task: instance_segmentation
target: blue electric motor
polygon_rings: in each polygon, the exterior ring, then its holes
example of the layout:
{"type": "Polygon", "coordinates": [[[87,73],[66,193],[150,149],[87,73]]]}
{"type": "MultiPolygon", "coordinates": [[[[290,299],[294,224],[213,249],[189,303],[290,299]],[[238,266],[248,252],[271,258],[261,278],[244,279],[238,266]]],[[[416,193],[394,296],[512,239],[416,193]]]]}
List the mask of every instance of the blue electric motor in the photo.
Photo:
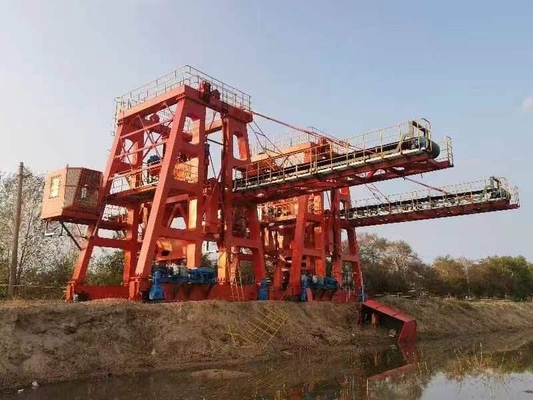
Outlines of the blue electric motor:
{"type": "Polygon", "coordinates": [[[161,280],[163,272],[159,269],[156,269],[153,274],[152,279],[152,285],[149,294],[149,300],[154,301],[159,301],[164,300],[164,293],[163,288],[161,285],[161,280]]]}
{"type": "Polygon", "coordinates": [[[337,289],[339,286],[338,282],[335,278],[329,277],[324,277],[323,289],[337,289]]]}
{"type": "Polygon", "coordinates": [[[268,290],[267,283],[265,278],[262,278],[260,284],[260,286],[258,292],[258,300],[268,300],[269,295],[268,294],[268,290]]]}
{"type": "Polygon", "coordinates": [[[188,283],[212,284],[215,284],[216,282],[215,272],[213,268],[205,267],[198,267],[200,268],[192,269],[188,270],[189,279],[188,283]]]}
{"type": "Polygon", "coordinates": [[[309,287],[309,280],[307,275],[302,275],[301,278],[301,288],[300,301],[305,302],[308,300],[307,295],[307,290],[309,287]]]}
{"type": "Polygon", "coordinates": [[[212,285],[216,283],[216,277],[214,268],[203,267],[192,269],[184,269],[175,274],[172,269],[162,265],[158,265],[154,270],[152,276],[152,286],[149,293],[149,299],[156,301],[164,300],[164,290],[161,284],[163,283],[178,284],[199,284],[212,285]]]}

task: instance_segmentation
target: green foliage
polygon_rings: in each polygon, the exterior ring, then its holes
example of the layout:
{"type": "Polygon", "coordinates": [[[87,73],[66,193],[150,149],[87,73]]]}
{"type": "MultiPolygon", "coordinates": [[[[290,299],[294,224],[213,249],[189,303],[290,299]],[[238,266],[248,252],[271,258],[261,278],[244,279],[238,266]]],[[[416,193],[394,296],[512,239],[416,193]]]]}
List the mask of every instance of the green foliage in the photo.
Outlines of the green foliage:
{"type": "Polygon", "coordinates": [[[524,300],[530,297],[533,293],[533,267],[523,256],[515,257],[504,256],[502,257],[490,257],[480,261],[472,271],[472,281],[473,289],[478,296],[483,296],[501,298],[508,297],[514,300],[524,300]]]}
{"type": "Polygon", "coordinates": [[[124,252],[119,250],[111,252],[107,252],[98,257],[90,267],[87,274],[87,283],[91,285],[120,285],[122,282],[122,276],[124,265],[124,252]]]}
{"type": "Polygon", "coordinates": [[[443,295],[450,295],[462,297],[468,293],[468,286],[467,263],[468,262],[455,259],[449,256],[437,257],[434,261],[432,267],[432,277],[430,285],[433,292],[443,295]]]}
{"type": "Polygon", "coordinates": [[[405,241],[391,241],[381,238],[374,234],[363,234],[358,238],[361,264],[363,270],[365,283],[368,289],[376,293],[406,292],[410,290],[420,290],[425,287],[428,275],[428,268],[420,259],[410,246],[405,241]]]}
{"type": "Polygon", "coordinates": [[[424,291],[445,296],[464,297],[469,296],[495,298],[508,298],[519,301],[529,299],[533,294],[533,265],[523,257],[490,257],[477,262],[461,258],[454,258],[450,256],[437,257],[431,265],[424,264],[410,246],[402,241],[391,241],[374,235],[364,234],[359,237],[360,259],[365,283],[370,291],[376,293],[388,293],[413,291],[418,292],[424,291]]]}
{"type": "Polygon", "coordinates": [[[39,270],[35,275],[34,280],[36,285],[64,287],[70,281],[77,256],[77,252],[72,249],[69,251],[58,255],[53,263],[50,267],[39,270]]]}

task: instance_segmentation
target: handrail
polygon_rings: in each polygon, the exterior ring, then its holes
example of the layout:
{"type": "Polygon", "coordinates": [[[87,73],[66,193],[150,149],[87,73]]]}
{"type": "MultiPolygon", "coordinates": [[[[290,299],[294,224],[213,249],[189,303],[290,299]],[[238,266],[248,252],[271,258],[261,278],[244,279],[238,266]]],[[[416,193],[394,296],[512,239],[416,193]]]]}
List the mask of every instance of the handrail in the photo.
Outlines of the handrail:
{"type": "Polygon", "coordinates": [[[280,155],[274,155],[266,159],[247,164],[238,171],[234,184],[234,190],[241,190],[268,185],[289,179],[293,180],[303,176],[347,168],[359,164],[370,163],[400,157],[408,154],[412,155],[432,152],[434,143],[415,136],[407,139],[401,136],[395,141],[389,139],[371,147],[365,145],[359,150],[353,150],[349,152],[337,151],[339,146],[330,144],[303,149],[280,155]]]}
{"type": "Polygon", "coordinates": [[[490,179],[452,185],[436,189],[429,189],[406,193],[397,194],[389,196],[390,203],[382,203],[373,198],[353,201],[349,210],[342,210],[347,219],[356,219],[379,215],[386,215],[416,210],[436,209],[464,204],[470,204],[487,203],[496,201],[507,200],[509,204],[519,206],[519,194],[517,186],[511,187],[505,178],[497,178],[491,177],[490,179]]]}
{"type": "Polygon", "coordinates": [[[142,86],[116,98],[117,106],[117,110],[123,111],[133,107],[176,88],[185,85],[198,89],[201,83],[205,81],[210,83],[213,90],[215,89],[219,91],[221,96],[221,100],[228,104],[247,111],[251,110],[251,96],[219,80],[188,65],[185,66],[164,75],[142,86]]]}

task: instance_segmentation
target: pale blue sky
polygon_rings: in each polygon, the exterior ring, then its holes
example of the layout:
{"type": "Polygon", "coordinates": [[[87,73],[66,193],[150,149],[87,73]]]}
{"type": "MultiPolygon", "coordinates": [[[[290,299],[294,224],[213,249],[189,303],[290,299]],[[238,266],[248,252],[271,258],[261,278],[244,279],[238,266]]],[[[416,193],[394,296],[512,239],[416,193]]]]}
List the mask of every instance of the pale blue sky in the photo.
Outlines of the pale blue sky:
{"type": "MultiPolygon", "coordinates": [[[[20,159],[37,171],[53,170],[68,164],[103,169],[111,142],[110,130],[114,97],[187,63],[251,94],[255,109],[296,124],[315,126],[341,138],[423,115],[432,122],[435,137],[453,137],[456,168],[424,176],[423,181],[436,185],[473,180],[493,175],[506,176],[521,188],[522,210],[393,225],[372,230],[388,238],[407,240],[425,260],[444,254],[478,258],[495,254],[524,255],[533,261],[532,235],[529,224],[533,221],[530,155],[533,150],[532,126],[533,116],[533,66],[533,2],[527,1],[434,1],[165,1],[161,0],[99,1],[0,1],[0,120],[2,144],[1,170],[14,171],[20,159]]],[[[385,193],[419,189],[406,181],[378,185],[385,193]]],[[[357,189],[362,198],[371,196],[367,189],[357,189]]]]}

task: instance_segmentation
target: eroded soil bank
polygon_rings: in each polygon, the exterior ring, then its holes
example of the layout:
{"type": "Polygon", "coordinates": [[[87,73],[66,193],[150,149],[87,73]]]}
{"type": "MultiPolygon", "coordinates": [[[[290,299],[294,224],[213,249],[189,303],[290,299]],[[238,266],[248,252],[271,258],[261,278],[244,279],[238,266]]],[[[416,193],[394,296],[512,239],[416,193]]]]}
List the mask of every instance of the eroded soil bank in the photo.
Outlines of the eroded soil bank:
{"type": "MultiPolygon", "coordinates": [[[[0,389],[26,386],[34,380],[42,383],[63,380],[158,369],[180,369],[196,364],[213,364],[230,361],[239,362],[262,358],[289,357],[304,353],[326,351],[332,353],[332,348],[364,348],[370,345],[390,341],[385,330],[358,329],[356,325],[356,307],[352,305],[336,305],[329,303],[309,303],[305,304],[282,302],[265,303],[261,302],[231,303],[213,301],[167,304],[142,304],[123,301],[97,301],[79,304],[24,302],[4,303],[0,305],[0,389]],[[262,344],[262,339],[255,340],[249,331],[283,312],[289,317],[265,348],[248,342],[243,336],[262,344]],[[275,313],[266,312],[265,306],[273,308],[275,313]]],[[[511,331],[533,328],[533,303],[483,302],[464,302],[437,299],[417,300],[387,298],[382,300],[412,315],[419,323],[419,340],[466,334],[511,331]]]]}

